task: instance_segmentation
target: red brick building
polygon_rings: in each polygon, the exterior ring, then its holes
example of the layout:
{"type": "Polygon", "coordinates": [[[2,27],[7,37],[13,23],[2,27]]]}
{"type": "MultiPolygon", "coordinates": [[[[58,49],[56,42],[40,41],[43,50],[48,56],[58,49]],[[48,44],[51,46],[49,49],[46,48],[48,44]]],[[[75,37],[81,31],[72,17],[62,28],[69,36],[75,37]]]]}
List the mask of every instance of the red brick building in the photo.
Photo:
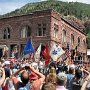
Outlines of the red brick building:
{"type": "Polygon", "coordinates": [[[19,55],[23,52],[23,48],[27,41],[29,37],[32,37],[33,46],[36,48],[38,47],[40,43],[46,44],[47,43],[50,45],[48,46],[52,46],[54,42],[56,42],[60,44],[64,49],[67,48],[67,44],[68,44],[71,50],[75,49],[75,46],[78,45],[77,50],[77,51],[81,57],[81,59],[85,59],[86,57],[86,37],[84,33],[66,20],[61,17],[59,13],[51,9],[47,9],[49,10],[38,11],[25,15],[16,16],[12,17],[1,18],[0,21],[0,45],[7,45],[9,48],[8,55],[9,57],[12,51],[13,47],[17,45],[18,47],[18,55],[21,56],[19,55]]]}

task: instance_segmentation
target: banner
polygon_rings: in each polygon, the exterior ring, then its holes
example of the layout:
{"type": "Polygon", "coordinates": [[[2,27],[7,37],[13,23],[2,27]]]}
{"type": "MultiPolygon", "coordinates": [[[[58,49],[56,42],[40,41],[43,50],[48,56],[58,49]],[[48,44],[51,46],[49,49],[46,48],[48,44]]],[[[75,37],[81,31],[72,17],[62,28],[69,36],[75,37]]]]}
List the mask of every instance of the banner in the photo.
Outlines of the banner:
{"type": "Polygon", "coordinates": [[[24,55],[25,55],[29,54],[34,53],[34,48],[33,47],[30,39],[29,38],[24,48],[24,55]]]}
{"type": "Polygon", "coordinates": [[[56,44],[55,43],[51,49],[50,53],[51,57],[54,61],[57,61],[60,56],[66,52],[58,45],[56,44]]]}
{"type": "Polygon", "coordinates": [[[36,62],[40,60],[40,56],[41,48],[41,44],[40,44],[36,52],[35,53],[34,57],[36,62]]]}

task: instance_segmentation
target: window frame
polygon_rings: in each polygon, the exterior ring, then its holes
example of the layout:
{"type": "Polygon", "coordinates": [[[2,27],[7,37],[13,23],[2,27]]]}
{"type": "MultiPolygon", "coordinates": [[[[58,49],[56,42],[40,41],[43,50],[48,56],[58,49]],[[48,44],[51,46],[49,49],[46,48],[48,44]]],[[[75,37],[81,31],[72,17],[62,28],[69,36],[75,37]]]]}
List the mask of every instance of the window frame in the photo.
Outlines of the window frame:
{"type": "Polygon", "coordinates": [[[58,36],[59,26],[56,24],[54,24],[54,37],[57,38],[58,38],[58,36]]]}
{"type": "Polygon", "coordinates": [[[78,46],[80,46],[81,40],[80,42],[80,37],[78,37],[78,46]]]}
{"type": "Polygon", "coordinates": [[[74,36],[75,35],[71,34],[71,44],[74,45],[74,36]]]}
{"type": "Polygon", "coordinates": [[[42,24],[39,23],[37,27],[36,36],[37,37],[46,37],[47,24],[44,23],[42,24]],[[38,34],[40,34],[39,31],[40,29],[41,31],[41,35],[38,34]]]}
{"type": "Polygon", "coordinates": [[[22,27],[20,34],[21,34],[21,38],[27,38],[31,36],[32,30],[31,32],[31,27],[28,25],[24,25],[26,26],[22,27]],[[30,34],[27,33],[30,32],[30,34]]]}
{"type": "Polygon", "coordinates": [[[63,30],[62,36],[62,40],[65,44],[66,40],[66,36],[67,34],[66,30],[63,30]]]}
{"type": "Polygon", "coordinates": [[[3,31],[3,39],[10,39],[11,37],[11,29],[8,27],[6,27],[3,31]],[[4,37],[4,35],[5,35],[5,36],[4,37]]]}

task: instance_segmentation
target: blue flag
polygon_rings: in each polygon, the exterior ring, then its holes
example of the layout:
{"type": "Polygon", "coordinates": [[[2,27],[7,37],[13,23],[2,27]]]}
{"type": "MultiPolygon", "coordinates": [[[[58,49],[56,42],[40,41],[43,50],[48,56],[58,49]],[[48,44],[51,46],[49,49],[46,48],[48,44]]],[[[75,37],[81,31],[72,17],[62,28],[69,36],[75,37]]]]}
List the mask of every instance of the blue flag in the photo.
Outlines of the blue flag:
{"type": "Polygon", "coordinates": [[[24,48],[24,55],[34,53],[34,49],[32,45],[31,40],[29,39],[26,44],[24,48]]]}

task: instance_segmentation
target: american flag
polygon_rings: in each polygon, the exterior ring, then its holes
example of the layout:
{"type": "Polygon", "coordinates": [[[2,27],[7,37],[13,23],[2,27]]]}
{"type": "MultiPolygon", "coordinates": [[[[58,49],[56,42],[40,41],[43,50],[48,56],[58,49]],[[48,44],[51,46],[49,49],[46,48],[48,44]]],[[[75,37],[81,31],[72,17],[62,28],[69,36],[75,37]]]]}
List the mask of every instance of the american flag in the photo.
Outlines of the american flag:
{"type": "Polygon", "coordinates": [[[69,49],[66,49],[65,52],[66,57],[70,59],[71,57],[71,53],[69,49]]]}

